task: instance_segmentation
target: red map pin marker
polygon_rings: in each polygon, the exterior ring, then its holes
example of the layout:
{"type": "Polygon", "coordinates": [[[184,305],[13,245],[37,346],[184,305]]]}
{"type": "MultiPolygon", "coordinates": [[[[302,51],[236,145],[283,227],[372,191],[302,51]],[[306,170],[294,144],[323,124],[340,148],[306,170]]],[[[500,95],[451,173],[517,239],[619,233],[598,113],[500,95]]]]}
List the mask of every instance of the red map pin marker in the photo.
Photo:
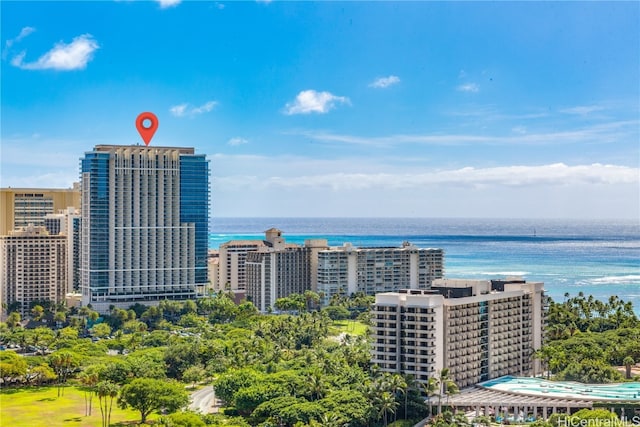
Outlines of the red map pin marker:
{"type": "Polygon", "coordinates": [[[136,120],[136,126],[139,133],[142,138],[147,146],[148,146],[156,131],[159,123],[156,115],[150,112],[144,112],[139,114],[136,120]],[[145,121],[149,121],[150,125],[147,127],[145,127],[145,121]]]}

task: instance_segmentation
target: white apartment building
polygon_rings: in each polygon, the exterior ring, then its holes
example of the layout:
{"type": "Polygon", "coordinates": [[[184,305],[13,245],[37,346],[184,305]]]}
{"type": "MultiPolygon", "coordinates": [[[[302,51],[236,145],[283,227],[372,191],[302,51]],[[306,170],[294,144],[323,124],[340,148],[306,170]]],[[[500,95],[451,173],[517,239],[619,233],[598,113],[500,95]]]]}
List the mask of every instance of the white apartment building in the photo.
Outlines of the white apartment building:
{"type": "Polygon", "coordinates": [[[0,301],[6,309],[16,308],[24,316],[30,314],[31,303],[49,301],[55,304],[64,302],[67,291],[67,238],[63,235],[50,235],[44,227],[27,226],[10,232],[8,236],[0,236],[0,301]]]}
{"type": "Polygon", "coordinates": [[[349,242],[340,247],[333,247],[318,253],[318,291],[323,294],[323,304],[328,304],[332,296],[337,294],[350,295],[360,291],[368,295],[384,292],[397,291],[401,289],[428,289],[433,281],[443,277],[444,271],[444,251],[440,249],[419,248],[405,241],[401,247],[385,247],[355,248],[349,242]]]}
{"type": "Polygon", "coordinates": [[[486,280],[442,279],[434,281],[430,290],[411,289],[394,292],[378,294],[372,311],[373,333],[372,363],[376,364],[383,371],[414,375],[417,381],[424,382],[444,368],[449,368],[452,377],[458,386],[462,388],[505,375],[529,375],[538,370],[532,354],[542,346],[545,299],[543,282],[527,282],[521,279],[510,278],[505,280],[486,280]]]}
{"type": "Polygon", "coordinates": [[[307,290],[317,291],[317,258],[320,251],[328,248],[326,239],[314,239],[306,240],[304,246],[292,244],[286,244],[278,234],[277,238],[271,239],[269,246],[262,247],[255,251],[247,254],[246,263],[247,297],[260,311],[264,312],[274,305],[277,299],[292,294],[302,294],[307,290]]]}

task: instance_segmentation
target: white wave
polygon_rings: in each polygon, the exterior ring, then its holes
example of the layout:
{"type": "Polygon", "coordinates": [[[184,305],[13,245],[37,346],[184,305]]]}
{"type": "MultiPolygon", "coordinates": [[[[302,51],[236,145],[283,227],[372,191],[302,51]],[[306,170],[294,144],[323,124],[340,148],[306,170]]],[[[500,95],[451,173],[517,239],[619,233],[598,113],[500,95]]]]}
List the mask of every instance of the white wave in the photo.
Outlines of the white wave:
{"type": "Polygon", "coordinates": [[[482,275],[495,276],[525,276],[532,273],[528,272],[520,271],[496,271],[494,272],[479,272],[478,274],[482,275]]]}
{"type": "Polygon", "coordinates": [[[608,276],[597,278],[587,280],[588,283],[593,284],[618,284],[635,283],[640,282],[640,275],[627,275],[623,276],[608,276]]]}

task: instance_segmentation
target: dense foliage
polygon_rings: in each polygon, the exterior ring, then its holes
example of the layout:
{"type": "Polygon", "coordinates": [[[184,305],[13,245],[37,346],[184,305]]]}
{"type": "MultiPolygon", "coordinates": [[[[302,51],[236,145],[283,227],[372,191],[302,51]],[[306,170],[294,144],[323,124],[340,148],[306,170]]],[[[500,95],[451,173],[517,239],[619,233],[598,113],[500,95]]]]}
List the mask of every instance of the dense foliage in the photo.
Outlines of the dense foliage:
{"type": "Polygon", "coordinates": [[[611,296],[606,303],[580,294],[572,298],[566,293],[564,302],[551,302],[547,318],[548,324],[545,344],[535,355],[542,361],[549,375],[553,375],[558,379],[592,383],[609,383],[631,378],[631,366],[640,361],[640,322],[630,303],[622,301],[616,296],[611,296]],[[614,366],[625,366],[625,375],[621,374],[614,366]]]}
{"type": "MultiPolygon", "coordinates": [[[[113,307],[108,315],[100,316],[89,307],[68,311],[61,307],[34,307],[29,327],[25,328],[18,315],[9,316],[7,323],[0,323],[0,344],[14,351],[0,351],[0,379],[3,385],[56,384],[61,395],[67,383],[79,384],[85,392],[85,414],[90,416],[95,396],[105,426],[109,425],[114,402],[139,411],[143,423],[151,413],[163,414],[158,421],[167,426],[294,426],[298,427],[365,426],[400,425],[400,420],[419,420],[431,412],[442,414],[432,421],[439,425],[460,425],[462,418],[446,413],[446,397],[459,391],[445,368],[425,384],[418,384],[410,377],[380,372],[370,364],[370,345],[367,335],[352,335],[336,330],[335,319],[357,319],[366,323],[372,298],[363,295],[335,296],[328,307],[318,310],[318,294],[293,295],[277,302],[278,314],[261,315],[249,301],[236,306],[228,294],[220,293],[196,301],[163,301],[156,307],[135,305],[126,310],[113,307]],[[219,414],[173,413],[187,404],[186,389],[199,384],[214,384],[217,397],[223,402],[219,414]]],[[[551,302],[548,315],[548,332],[545,345],[535,354],[556,378],[594,383],[620,381],[625,376],[611,366],[624,366],[629,379],[631,366],[640,360],[640,324],[630,305],[614,297],[604,303],[581,295],[558,303],[551,302]]]]}
{"type": "Polygon", "coordinates": [[[85,415],[90,413],[94,395],[103,418],[103,425],[108,425],[114,402],[138,410],[143,423],[151,413],[163,413],[162,423],[169,426],[195,425],[326,426],[336,425],[365,426],[385,425],[399,418],[420,419],[426,415],[427,408],[421,396],[421,388],[409,377],[378,373],[370,367],[370,345],[366,335],[350,335],[336,330],[332,318],[365,318],[372,299],[363,295],[334,297],[333,304],[322,310],[318,309],[319,295],[309,292],[277,301],[280,314],[261,315],[249,301],[236,306],[228,294],[221,293],[195,301],[163,301],[156,307],[135,305],[126,310],[113,307],[108,315],[100,316],[89,308],[66,312],[64,324],[46,323],[47,314],[36,310],[42,324],[32,329],[20,327],[19,319],[13,324],[0,326],[0,342],[17,347],[29,357],[20,356],[13,351],[0,352],[0,366],[3,383],[56,382],[62,393],[68,381],[82,386],[86,397],[85,415]],[[196,383],[213,384],[223,406],[220,414],[170,413],[186,404],[185,386],[192,388],[196,383]]]}

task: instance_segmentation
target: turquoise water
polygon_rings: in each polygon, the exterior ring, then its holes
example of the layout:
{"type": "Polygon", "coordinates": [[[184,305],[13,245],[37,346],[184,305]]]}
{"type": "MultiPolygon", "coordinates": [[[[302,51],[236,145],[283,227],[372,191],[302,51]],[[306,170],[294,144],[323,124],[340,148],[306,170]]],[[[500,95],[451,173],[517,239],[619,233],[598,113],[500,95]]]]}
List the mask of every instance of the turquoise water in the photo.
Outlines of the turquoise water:
{"type": "Polygon", "coordinates": [[[228,240],[243,239],[263,239],[265,230],[272,227],[280,228],[288,242],[302,243],[309,238],[326,238],[331,246],[350,242],[357,246],[399,246],[404,240],[419,246],[445,249],[445,276],[452,278],[496,278],[508,275],[520,275],[531,281],[543,281],[548,294],[556,301],[562,301],[566,292],[574,296],[580,292],[605,301],[613,295],[633,303],[635,311],[640,314],[640,223],[636,221],[612,221],[513,219],[446,219],[334,218],[213,218],[208,246],[213,249],[228,240]]]}
{"type": "Polygon", "coordinates": [[[539,378],[518,377],[506,376],[500,378],[488,381],[479,385],[483,387],[527,394],[533,394],[550,397],[561,397],[569,395],[588,398],[636,400],[640,402],[640,383],[594,384],[585,384],[573,382],[550,381],[539,378]]]}

